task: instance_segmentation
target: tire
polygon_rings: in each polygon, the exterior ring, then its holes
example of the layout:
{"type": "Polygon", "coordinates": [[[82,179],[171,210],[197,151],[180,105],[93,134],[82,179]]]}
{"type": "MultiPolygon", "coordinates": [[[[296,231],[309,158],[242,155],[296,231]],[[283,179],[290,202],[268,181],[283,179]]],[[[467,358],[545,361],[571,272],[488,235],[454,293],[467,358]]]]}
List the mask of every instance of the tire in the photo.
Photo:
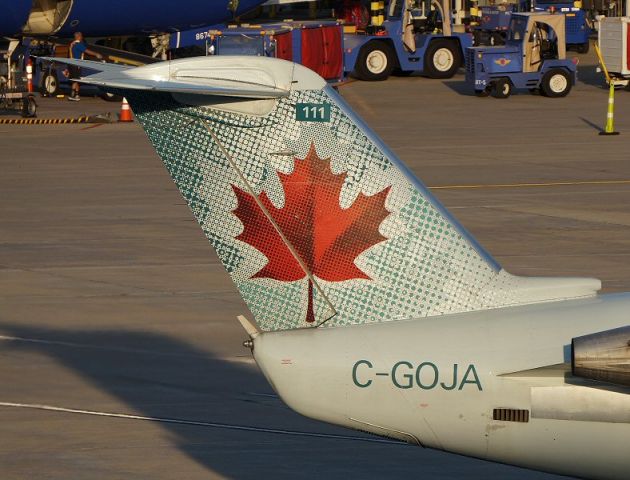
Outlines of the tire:
{"type": "Polygon", "coordinates": [[[21,114],[23,118],[32,118],[36,117],[37,105],[33,96],[30,95],[22,100],[22,110],[21,114]]]}
{"type": "Polygon", "coordinates": [[[502,99],[507,98],[511,95],[512,91],[512,85],[509,79],[505,78],[499,78],[493,82],[492,89],[492,96],[495,98],[502,99]]]}
{"type": "Polygon", "coordinates": [[[43,96],[48,96],[55,97],[59,92],[59,82],[56,73],[53,71],[46,71],[43,75],[41,83],[41,92],[43,96]]]}
{"type": "Polygon", "coordinates": [[[585,54],[589,52],[590,47],[590,43],[588,40],[587,42],[580,44],[578,44],[576,49],[578,53],[583,54],[585,54]]]}
{"type": "Polygon", "coordinates": [[[566,96],[570,91],[572,87],[571,78],[565,69],[553,68],[546,72],[543,77],[541,83],[541,92],[546,96],[552,98],[558,98],[566,96]]]}
{"type": "Polygon", "coordinates": [[[431,42],[425,53],[424,62],[424,70],[426,75],[431,78],[449,78],[453,77],[462,64],[462,54],[458,43],[454,41],[439,39],[431,42]]]}
{"type": "Polygon", "coordinates": [[[123,97],[119,95],[114,94],[107,92],[103,92],[98,96],[104,100],[108,102],[121,102],[123,97]]]}
{"type": "Polygon", "coordinates": [[[387,79],[394,69],[395,57],[391,47],[387,43],[379,41],[372,41],[362,47],[359,53],[355,66],[354,72],[356,77],[365,81],[381,81],[387,79]]]}

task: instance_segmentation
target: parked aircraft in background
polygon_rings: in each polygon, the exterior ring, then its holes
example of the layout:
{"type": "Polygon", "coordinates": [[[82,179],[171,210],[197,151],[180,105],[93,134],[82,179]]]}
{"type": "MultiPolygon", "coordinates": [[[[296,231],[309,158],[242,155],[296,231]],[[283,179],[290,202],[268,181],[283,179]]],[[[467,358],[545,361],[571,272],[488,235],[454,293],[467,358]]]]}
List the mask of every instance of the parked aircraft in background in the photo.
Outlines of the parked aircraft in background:
{"type": "MultiPolygon", "coordinates": [[[[70,60],[102,71],[81,81],[124,95],[254,316],[256,325],[239,318],[251,338],[246,342],[270,384],[290,407],[308,417],[428,447],[554,473],[593,479],[628,479],[630,462],[630,294],[599,295],[600,280],[585,278],[548,278],[512,276],[499,265],[323,79],[305,67],[275,58],[214,56],[185,59],[133,68],[70,60]]],[[[422,470],[422,465],[410,465],[410,475],[422,470]]]]}
{"type": "Polygon", "coordinates": [[[81,31],[87,36],[145,35],[193,28],[197,26],[222,22],[245,13],[262,4],[265,0],[116,0],[11,0],[0,5],[0,36],[12,37],[21,36],[48,36],[69,37],[76,31],[81,31]]]}

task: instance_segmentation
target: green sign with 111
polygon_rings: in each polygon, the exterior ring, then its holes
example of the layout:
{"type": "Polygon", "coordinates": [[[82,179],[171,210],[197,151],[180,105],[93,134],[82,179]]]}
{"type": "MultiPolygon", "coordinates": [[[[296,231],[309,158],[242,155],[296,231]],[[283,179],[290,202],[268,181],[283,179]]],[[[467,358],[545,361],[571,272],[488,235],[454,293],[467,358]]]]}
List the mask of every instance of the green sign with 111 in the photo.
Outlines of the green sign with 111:
{"type": "Polygon", "coordinates": [[[299,121],[322,122],[330,122],[331,112],[330,104],[301,103],[296,103],[296,120],[299,121]]]}

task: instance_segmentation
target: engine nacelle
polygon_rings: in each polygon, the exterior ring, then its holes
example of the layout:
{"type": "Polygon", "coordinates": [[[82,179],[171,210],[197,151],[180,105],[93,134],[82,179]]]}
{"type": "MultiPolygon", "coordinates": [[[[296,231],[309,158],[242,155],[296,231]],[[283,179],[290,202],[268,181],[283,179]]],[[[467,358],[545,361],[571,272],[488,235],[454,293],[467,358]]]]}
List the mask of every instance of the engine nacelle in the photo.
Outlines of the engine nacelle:
{"type": "Polygon", "coordinates": [[[574,376],[595,380],[603,381],[624,386],[630,386],[630,326],[624,327],[579,337],[572,339],[572,371],[574,376]]]}

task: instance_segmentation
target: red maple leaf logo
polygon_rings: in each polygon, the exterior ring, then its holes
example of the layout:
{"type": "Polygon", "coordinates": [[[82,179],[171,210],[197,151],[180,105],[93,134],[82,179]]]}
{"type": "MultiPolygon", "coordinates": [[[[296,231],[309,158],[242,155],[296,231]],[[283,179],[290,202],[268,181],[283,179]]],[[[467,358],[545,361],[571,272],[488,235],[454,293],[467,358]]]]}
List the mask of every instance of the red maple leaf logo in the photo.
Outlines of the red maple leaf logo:
{"type": "MultiPolygon", "coordinates": [[[[369,248],[385,240],[379,231],[380,224],[390,213],[384,206],[390,187],[370,196],[360,193],[350,208],[342,209],[340,205],[340,195],[347,173],[333,174],[330,167],[330,158],[320,159],[312,143],[310,150],[304,159],[295,158],[294,171],[289,174],[278,173],[284,192],[284,207],[276,208],[264,192],[257,198],[273,220],[273,224],[252,195],[232,184],[239,205],[233,212],[243,224],[245,230],[235,238],[253,246],[267,257],[268,263],[250,278],[267,278],[288,282],[300,280],[308,275],[283,240],[282,234],[300,258],[305,268],[314,276],[326,281],[336,282],[354,279],[371,279],[353,263],[357,256],[369,248]]],[[[309,278],[308,304],[306,322],[314,322],[313,299],[313,285],[309,278]]]]}

